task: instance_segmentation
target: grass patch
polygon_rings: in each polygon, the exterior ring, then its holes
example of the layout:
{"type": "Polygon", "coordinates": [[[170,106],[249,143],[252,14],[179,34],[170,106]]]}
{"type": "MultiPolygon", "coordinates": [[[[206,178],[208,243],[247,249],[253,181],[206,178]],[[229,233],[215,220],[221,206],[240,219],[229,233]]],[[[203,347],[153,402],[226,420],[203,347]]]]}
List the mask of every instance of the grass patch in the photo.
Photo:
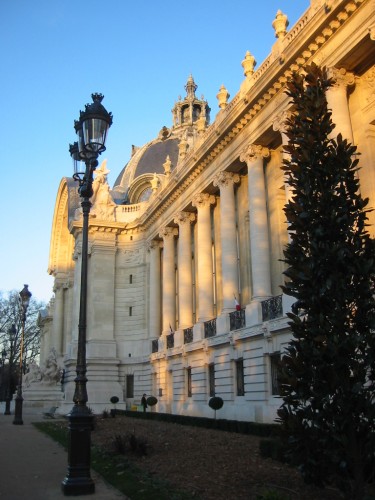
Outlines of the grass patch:
{"type": "MultiPolygon", "coordinates": [[[[126,457],[120,455],[105,453],[98,447],[91,447],[91,467],[105,479],[110,484],[124,494],[128,496],[133,500],[148,500],[151,498],[154,500],[188,500],[193,497],[192,493],[177,490],[166,482],[150,476],[136,466],[126,457]]],[[[33,424],[37,429],[46,434],[63,446],[66,450],[68,445],[68,431],[66,422],[40,422],[33,424]]],[[[196,495],[194,498],[199,499],[196,495]]]]}

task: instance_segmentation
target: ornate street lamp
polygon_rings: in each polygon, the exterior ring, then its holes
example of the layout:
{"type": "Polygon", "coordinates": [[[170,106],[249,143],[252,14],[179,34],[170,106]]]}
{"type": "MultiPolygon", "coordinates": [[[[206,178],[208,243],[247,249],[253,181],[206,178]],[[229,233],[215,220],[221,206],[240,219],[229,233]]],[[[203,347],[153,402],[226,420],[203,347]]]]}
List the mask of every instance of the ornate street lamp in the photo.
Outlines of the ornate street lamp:
{"type": "Polygon", "coordinates": [[[11,348],[10,351],[8,370],[7,385],[6,395],[5,402],[6,402],[5,407],[4,415],[11,415],[10,406],[12,398],[11,389],[11,381],[13,366],[13,358],[12,354],[13,350],[12,346],[16,336],[16,330],[15,323],[14,325],[13,323],[8,332],[9,334],[11,348]]]}
{"type": "Polygon", "coordinates": [[[68,416],[69,422],[68,455],[68,469],[66,477],[62,482],[62,490],[65,495],[72,495],[89,494],[95,492],[95,485],[90,475],[91,433],[93,416],[86,404],[88,400],[86,385],[86,332],[87,298],[88,237],[89,217],[91,206],[90,198],[93,194],[93,174],[98,164],[97,158],[105,149],[105,141],[108,130],[112,123],[112,114],[107,112],[101,102],[104,96],[96,93],[92,95],[93,103],[85,105],[85,112],[80,111],[80,119],[74,125],[78,138],[78,142],[71,145],[69,149],[74,163],[74,173],[73,177],[79,184],[78,191],[81,197],[81,205],[83,214],[80,306],[78,332],[78,344],[74,400],[74,405],[68,416]],[[86,167],[80,171],[79,166],[82,160],[86,167]]]}
{"type": "Polygon", "coordinates": [[[16,398],[15,399],[15,412],[14,417],[13,424],[18,425],[23,425],[22,414],[22,407],[23,403],[22,388],[23,364],[23,357],[24,339],[26,316],[27,310],[29,306],[31,296],[32,296],[31,292],[28,289],[28,285],[24,285],[23,290],[19,294],[20,300],[20,304],[22,316],[21,315],[22,330],[21,335],[20,356],[19,379],[16,398]]]}

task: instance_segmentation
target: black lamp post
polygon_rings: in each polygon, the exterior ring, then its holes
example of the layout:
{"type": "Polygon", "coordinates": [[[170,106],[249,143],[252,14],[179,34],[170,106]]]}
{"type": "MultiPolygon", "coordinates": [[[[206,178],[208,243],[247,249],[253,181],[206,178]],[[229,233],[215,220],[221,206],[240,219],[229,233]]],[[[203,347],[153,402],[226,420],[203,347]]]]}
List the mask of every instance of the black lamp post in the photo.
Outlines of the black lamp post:
{"type": "Polygon", "coordinates": [[[21,315],[22,330],[21,335],[20,356],[19,379],[16,398],[15,399],[15,412],[14,417],[13,424],[18,425],[23,425],[22,414],[22,407],[23,403],[22,388],[23,364],[23,357],[24,339],[26,316],[27,310],[29,305],[32,294],[28,289],[28,285],[24,285],[23,290],[19,293],[20,299],[20,304],[22,316],[21,315]]]}
{"type": "Polygon", "coordinates": [[[1,353],[0,366],[2,367],[1,382],[1,396],[3,399],[4,393],[4,389],[5,385],[4,383],[5,365],[5,361],[7,353],[5,349],[6,348],[4,348],[1,353]]]}
{"type": "Polygon", "coordinates": [[[90,198],[93,194],[93,173],[98,165],[97,157],[105,150],[105,141],[108,130],[112,123],[112,114],[107,112],[101,102],[104,96],[100,94],[92,94],[93,103],[85,105],[85,112],[80,111],[80,118],[74,125],[78,138],[78,143],[71,144],[69,149],[74,163],[74,173],[73,177],[79,184],[78,191],[81,197],[81,205],[83,214],[80,306],[78,332],[78,346],[75,384],[74,405],[68,416],[69,422],[68,455],[68,472],[62,483],[62,490],[65,495],[72,495],[89,494],[95,492],[95,485],[90,475],[91,433],[93,416],[86,404],[88,399],[86,385],[86,333],[87,297],[88,239],[89,217],[91,206],[90,198]],[[78,166],[82,160],[86,168],[81,172],[78,166]]]}
{"type": "Polygon", "coordinates": [[[7,384],[6,394],[5,403],[6,401],[4,415],[11,415],[10,406],[12,398],[11,389],[11,382],[13,366],[13,354],[12,356],[13,348],[13,344],[16,334],[16,329],[15,324],[12,324],[11,328],[9,329],[9,333],[11,348],[9,359],[8,371],[7,384]]]}

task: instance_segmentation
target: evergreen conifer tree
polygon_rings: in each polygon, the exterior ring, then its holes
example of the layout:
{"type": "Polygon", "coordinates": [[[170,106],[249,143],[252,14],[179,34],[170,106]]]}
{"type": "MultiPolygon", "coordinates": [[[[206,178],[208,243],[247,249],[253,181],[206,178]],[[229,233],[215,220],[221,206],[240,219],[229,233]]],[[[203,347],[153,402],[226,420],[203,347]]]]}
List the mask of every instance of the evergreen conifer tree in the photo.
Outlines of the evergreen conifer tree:
{"type": "Polygon", "coordinates": [[[294,113],[288,122],[289,145],[284,148],[289,155],[283,167],[292,194],[284,209],[289,223],[290,240],[284,253],[287,279],[283,292],[297,298],[289,315],[293,337],[282,359],[281,378],[283,403],[278,413],[280,421],[288,436],[288,451],[290,459],[299,466],[306,481],[323,486],[328,483],[334,483],[351,499],[363,499],[366,483],[374,481],[375,453],[375,314],[374,289],[375,261],[374,244],[367,231],[367,199],[363,199],[359,192],[357,148],[338,135],[337,139],[330,138],[334,127],[327,104],[326,91],[332,84],[324,71],[314,64],[306,68],[306,74],[294,74],[286,90],[292,101],[294,113]]]}

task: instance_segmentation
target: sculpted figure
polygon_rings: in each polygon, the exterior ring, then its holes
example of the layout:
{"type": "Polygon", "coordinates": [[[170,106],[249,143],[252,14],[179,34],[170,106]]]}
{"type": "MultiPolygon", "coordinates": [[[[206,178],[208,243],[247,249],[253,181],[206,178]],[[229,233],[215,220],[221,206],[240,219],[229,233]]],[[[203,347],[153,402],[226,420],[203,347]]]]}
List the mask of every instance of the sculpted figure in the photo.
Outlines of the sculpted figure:
{"type": "Polygon", "coordinates": [[[61,370],[57,362],[57,358],[55,349],[52,349],[46,361],[44,370],[42,370],[42,382],[51,385],[59,383],[61,378],[61,370]]]}
{"type": "Polygon", "coordinates": [[[26,387],[29,387],[31,383],[36,382],[40,382],[42,378],[42,375],[41,370],[37,363],[34,362],[30,364],[30,365],[28,373],[24,376],[23,382],[26,387]]]}
{"type": "Polygon", "coordinates": [[[93,195],[91,199],[93,204],[92,213],[95,214],[98,219],[107,220],[113,219],[114,210],[116,205],[111,197],[109,185],[107,181],[107,176],[109,171],[106,167],[106,161],[105,159],[99,169],[95,173],[96,177],[93,183],[93,195]]]}

